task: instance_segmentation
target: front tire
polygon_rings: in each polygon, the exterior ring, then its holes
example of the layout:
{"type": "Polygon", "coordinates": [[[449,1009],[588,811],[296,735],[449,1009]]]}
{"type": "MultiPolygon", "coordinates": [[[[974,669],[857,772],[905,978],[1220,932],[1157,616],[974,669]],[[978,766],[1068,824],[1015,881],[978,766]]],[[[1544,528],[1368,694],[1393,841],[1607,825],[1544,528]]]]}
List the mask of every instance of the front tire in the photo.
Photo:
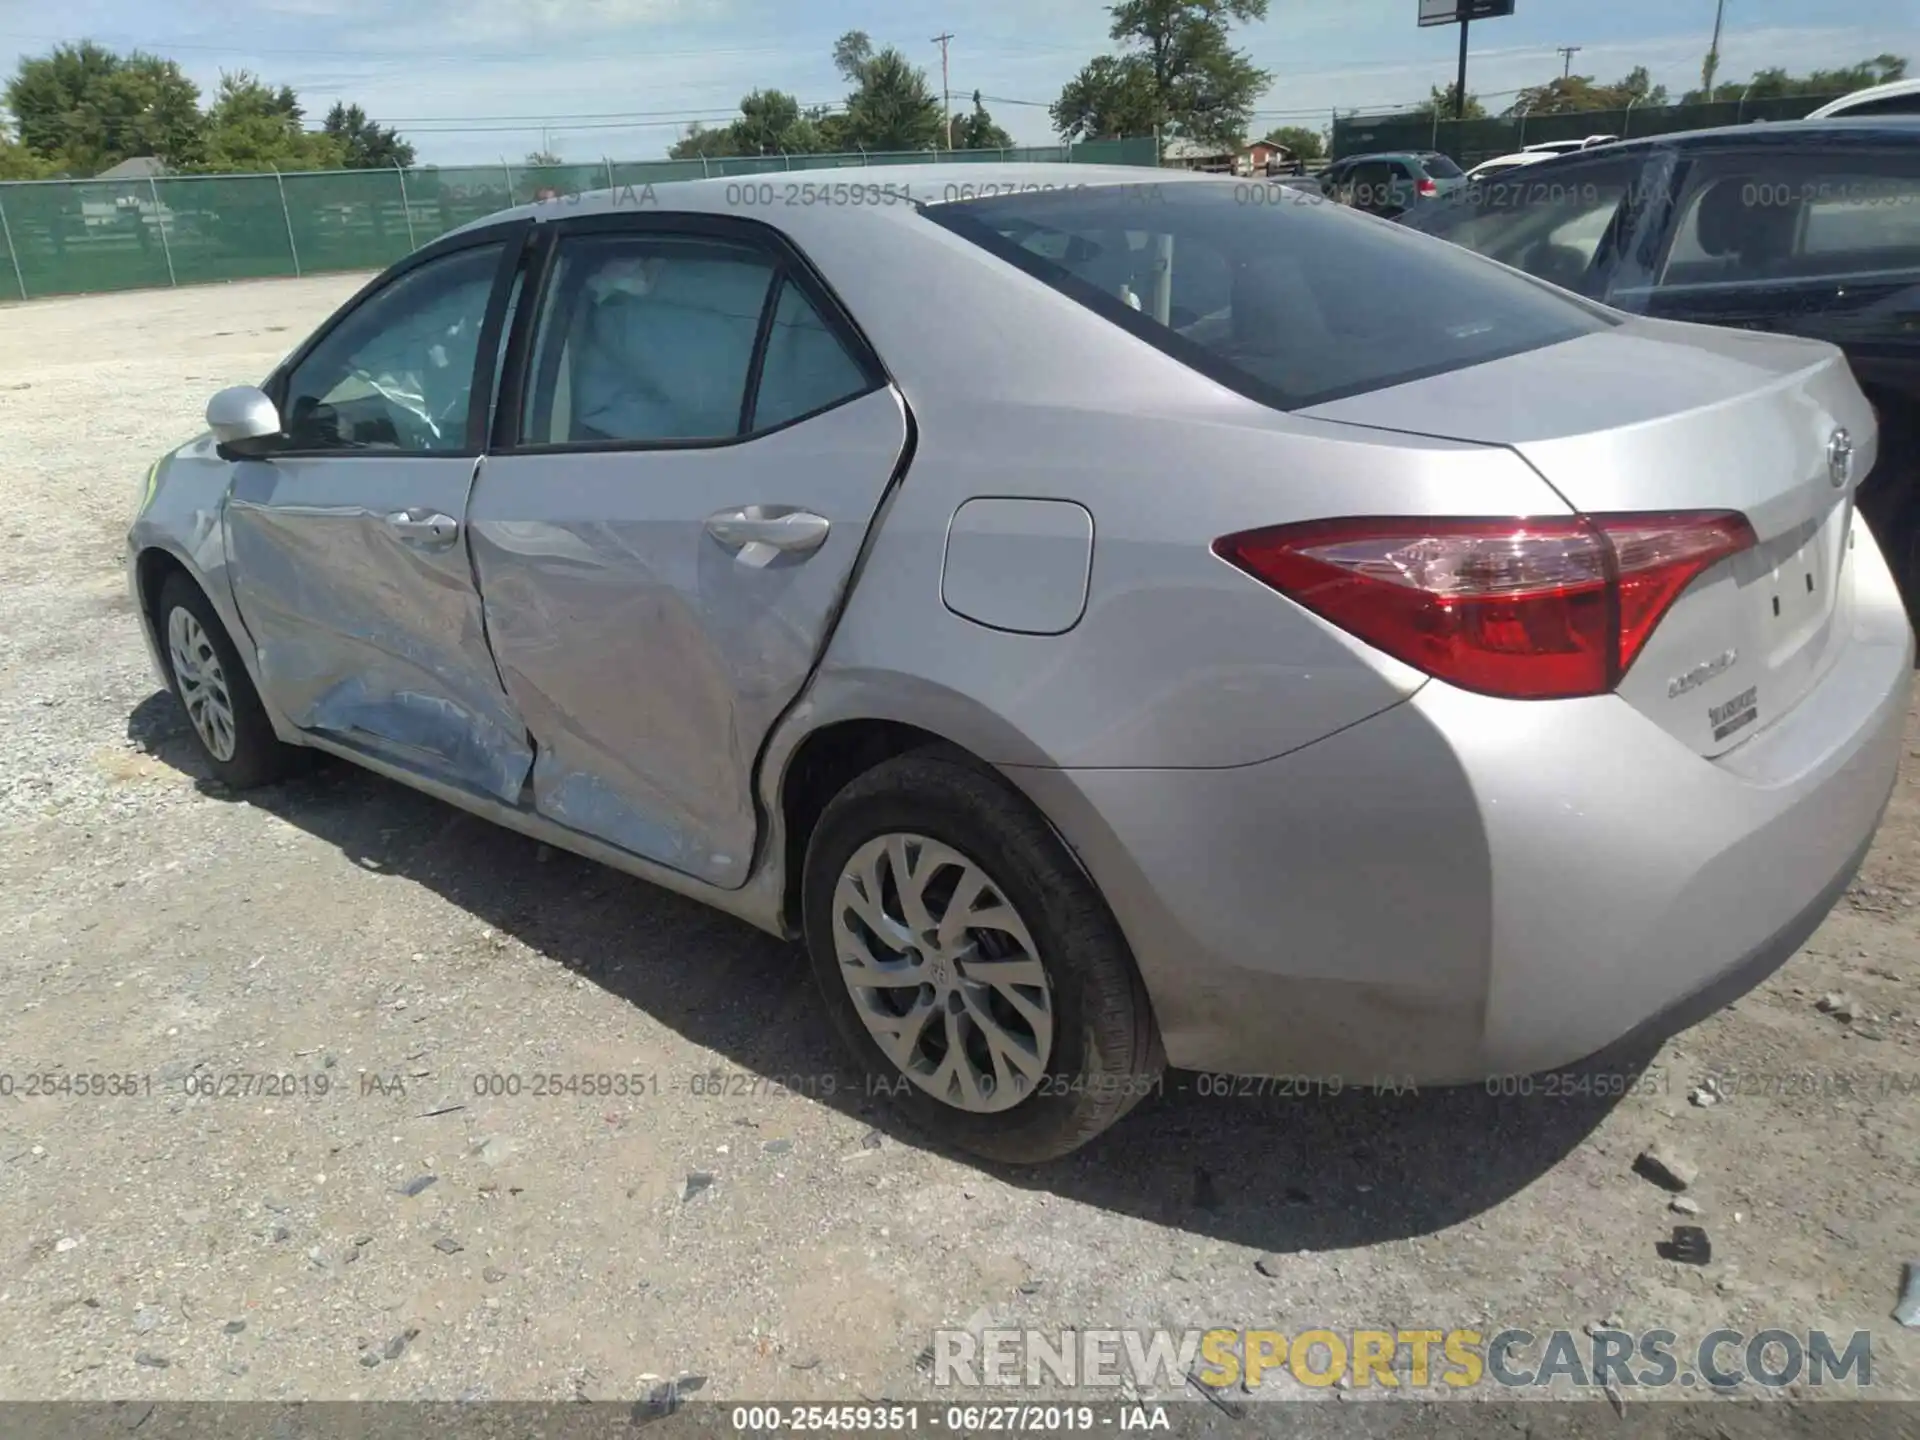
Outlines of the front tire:
{"type": "Polygon", "coordinates": [[[209,599],[187,574],[176,571],[162,584],[156,615],[159,636],[173,692],[186,711],[194,737],[215,777],[233,790],[244,790],[279,780],[303,767],[308,752],[278,740],[241,658],[209,599]]]}
{"type": "Polygon", "coordinates": [[[867,1078],[868,1092],[889,1095],[916,1125],[938,1140],[990,1160],[1027,1165],[1065,1156],[1105,1130],[1157,1086],[1164,1064],[1145,991],[1125,941],[1104,901],[1030,803],[985,768],[944,750],[925,750],[887,761],[850,784],[830,803],[810,839],[803,877],[803,920],[808,952],[835,1027],[867,1078]]]}

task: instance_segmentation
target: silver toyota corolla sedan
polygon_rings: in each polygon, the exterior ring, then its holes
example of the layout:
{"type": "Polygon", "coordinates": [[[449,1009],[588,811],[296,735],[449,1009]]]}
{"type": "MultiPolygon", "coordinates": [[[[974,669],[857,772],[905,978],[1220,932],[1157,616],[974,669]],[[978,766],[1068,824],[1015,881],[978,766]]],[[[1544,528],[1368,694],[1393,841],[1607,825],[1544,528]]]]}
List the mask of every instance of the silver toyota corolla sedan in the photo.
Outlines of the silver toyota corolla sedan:
{"type": "Polygon", "coordinates": [[[979,165],[803,173],[614,191],[509,211],[430,244],[365,287],[263,382],[212,397],[205,433],[155,466],[130,535],[130,577],[155,660],[223,781],[257,785],[322,750],[805,943],[835,1022],[867,1075],[940,1140],[1004,1161],[1042,1161],[1085,1143],[1155,1089],[1162,1068],[1430,1085],[1555,1070],[1688,1022],[1778,965],[1817,925],[1861,861],[1893,784],[1913,660],[1912,632],[1852,494],[1875,460],[1876,422],[1838,351],[1821,343],[1626,318],[1459,249],[1280,186],[1108,168],[979,165]]]}

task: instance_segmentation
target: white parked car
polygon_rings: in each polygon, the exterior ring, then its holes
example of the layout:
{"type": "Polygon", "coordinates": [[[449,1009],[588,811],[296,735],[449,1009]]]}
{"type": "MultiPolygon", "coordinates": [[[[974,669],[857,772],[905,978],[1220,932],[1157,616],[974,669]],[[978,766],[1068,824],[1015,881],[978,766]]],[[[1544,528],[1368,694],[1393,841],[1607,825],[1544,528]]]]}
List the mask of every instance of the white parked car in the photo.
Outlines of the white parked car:
{"type": "Polygon", "coordinates": [[[1480,163],[1467,171],[1467,177],[1470,182],[1484,181],[1506,173],[1552,158],[1554,151],[1523,151],[1496,157],[1480,163]]]}
{"type": "Polygon", "coordinates": [[[1858,90],[1835,100],[1811,112],[1806,119],[1822,119],[1843,116],[1877,116],[1920,113],[1920,79],[1906,79],[1858,90]]]}
{"type": "Polygon", "coordinates": [[[1572,153],[1619,140],[1619,136],[1608,134],[1596,134],[1577,139],[1547,141],[1521,146],[1523,152],[1548,155],[1572,153]]]}

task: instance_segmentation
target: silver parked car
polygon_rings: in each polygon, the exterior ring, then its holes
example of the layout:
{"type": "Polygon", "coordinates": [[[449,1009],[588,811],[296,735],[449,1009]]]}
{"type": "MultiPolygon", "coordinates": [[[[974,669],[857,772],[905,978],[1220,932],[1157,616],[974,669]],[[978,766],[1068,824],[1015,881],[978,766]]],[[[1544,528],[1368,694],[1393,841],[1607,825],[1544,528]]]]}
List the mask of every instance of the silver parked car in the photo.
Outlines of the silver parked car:
{"type": "Polygon", "coordinates": [[[835,1022],[860,1063],[940,1139],[1004,1161],[1040,1161],[1080,1146],[1153,1090],[1163,1067],[1427,1085],[1539,1072],[1687,1022],[1777,965],[1817,925],[1861,860],[1895,779],[1914,644],[1890,575],[1851,502],[1876,453],[1876,423],[1838,350],[1817,342],[1627,318],[1452,246],[1282,186],[1102,168],[971,165],[694,182],[515,209],[431,244],[364,288],[260,386],[215,395],[208,430],[155,467],[130,536],[131,581],[159,671],[184,704],[215,773],[235,787],[273,780],[310,750],[336,755],[805,943],[835,1022]]]}

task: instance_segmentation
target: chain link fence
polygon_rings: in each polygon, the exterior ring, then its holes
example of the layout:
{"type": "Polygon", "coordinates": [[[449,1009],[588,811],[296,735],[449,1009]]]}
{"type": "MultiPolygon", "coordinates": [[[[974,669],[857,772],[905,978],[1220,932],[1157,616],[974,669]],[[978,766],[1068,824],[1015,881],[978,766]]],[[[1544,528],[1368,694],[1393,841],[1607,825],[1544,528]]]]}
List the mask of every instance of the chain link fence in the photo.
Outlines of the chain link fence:
{"type": "Polygon", "coordinates": [[[640,187],[684,179],[922,163],[1097,163],[1151,166],[1157,163],[1156,141],[1148,138],[1000,150],[822,154],[681,161],[591,163],[548,166],[500,165],[253,175],[169,176],[145,179],[0,183],[0,302],[47,296],[382,268],[443,233],[513,205],[605,188],[640,187]]]}
{"type": "Polygon", "coordinates": [[[1620,110],[1458,121],[1439,118],[1437,113],[1336,117],[1330,154],[1336,159],[1358,154],[1415,150],[1442,151],[1465,168],[1538,142],[1576,140],[1600,133],[1624,139],[1758,121],[1796,121],[1837,96],[1790,96],[1672,106],[1634,106],[1620,110]]]}

